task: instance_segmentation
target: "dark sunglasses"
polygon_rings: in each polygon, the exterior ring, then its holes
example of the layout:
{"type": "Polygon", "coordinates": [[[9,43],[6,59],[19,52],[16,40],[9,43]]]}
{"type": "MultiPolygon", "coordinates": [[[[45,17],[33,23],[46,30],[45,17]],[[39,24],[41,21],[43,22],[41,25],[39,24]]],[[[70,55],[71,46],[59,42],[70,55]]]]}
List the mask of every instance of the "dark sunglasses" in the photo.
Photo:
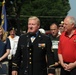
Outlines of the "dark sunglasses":
{"type": "Polygon", "coordinates": [[[62,25],[58,27],[63,27],[63,25],[62,25]]]}

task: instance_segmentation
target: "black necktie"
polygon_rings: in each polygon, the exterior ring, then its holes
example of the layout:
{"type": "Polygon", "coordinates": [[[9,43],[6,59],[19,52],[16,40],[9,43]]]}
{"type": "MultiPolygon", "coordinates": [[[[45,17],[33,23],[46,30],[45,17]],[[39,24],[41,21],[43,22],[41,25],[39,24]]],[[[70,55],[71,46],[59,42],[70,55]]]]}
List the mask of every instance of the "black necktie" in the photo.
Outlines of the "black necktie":
{"type": "Polygon", "coordinates": [[[33,43],[36,37],[36,34],[34,33],[29,33],[30,38],[32,43],[33,43]]]}
{"type": "Polygon", "coordinates": [[[36,34],[34,33],[29,33],[30,37],[36,37],[36,34]]]}

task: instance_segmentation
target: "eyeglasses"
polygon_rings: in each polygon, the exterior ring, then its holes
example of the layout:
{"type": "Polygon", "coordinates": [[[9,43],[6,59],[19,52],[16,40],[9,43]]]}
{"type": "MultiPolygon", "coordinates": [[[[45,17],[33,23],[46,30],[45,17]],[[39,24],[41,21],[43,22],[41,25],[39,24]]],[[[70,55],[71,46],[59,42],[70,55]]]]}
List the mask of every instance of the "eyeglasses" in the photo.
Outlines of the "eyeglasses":
{"type": "Polygon", "coordinates": [[[63,25],[62,25],[58,27],[63,27],[63,25]]]}

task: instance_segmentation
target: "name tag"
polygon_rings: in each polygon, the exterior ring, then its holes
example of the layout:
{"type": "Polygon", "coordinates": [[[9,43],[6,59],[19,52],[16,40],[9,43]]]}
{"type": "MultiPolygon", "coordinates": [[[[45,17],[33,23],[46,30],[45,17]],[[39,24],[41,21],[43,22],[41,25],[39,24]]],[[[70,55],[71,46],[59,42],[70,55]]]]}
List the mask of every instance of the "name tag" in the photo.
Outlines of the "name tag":
{"type": "Polygon", "coordinates": [[[52,43],[52,49],[58,49],[58,45],[59,41],[57,41],[53,40],[52,43]]]}

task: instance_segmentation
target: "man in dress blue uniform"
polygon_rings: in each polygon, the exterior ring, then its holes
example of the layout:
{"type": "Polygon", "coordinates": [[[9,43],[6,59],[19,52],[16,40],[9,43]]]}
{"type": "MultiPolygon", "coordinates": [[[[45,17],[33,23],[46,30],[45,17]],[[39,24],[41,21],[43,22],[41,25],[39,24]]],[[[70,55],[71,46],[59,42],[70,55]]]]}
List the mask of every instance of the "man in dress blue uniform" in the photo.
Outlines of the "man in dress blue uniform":
{"type": "Polygon", "coordinates": [[[40,24],[40,20],[35,16],[33,16],[29,18],[28,21],[28,33],[21,36],[20,36],[17,49],[15,56],[13,60],[12,67],[12,75],[18,75],[19,72],[19,75],[54,75],[55,70],[54,67],[48,67],[53,64],[54,64],[53,54],[51,50],[51,48],[52,44],[50,39],[49,37],[45,35],[40,33],[39,30],[40,24]],[[21,62],[21,66],[20,64],[21,62]]]}

